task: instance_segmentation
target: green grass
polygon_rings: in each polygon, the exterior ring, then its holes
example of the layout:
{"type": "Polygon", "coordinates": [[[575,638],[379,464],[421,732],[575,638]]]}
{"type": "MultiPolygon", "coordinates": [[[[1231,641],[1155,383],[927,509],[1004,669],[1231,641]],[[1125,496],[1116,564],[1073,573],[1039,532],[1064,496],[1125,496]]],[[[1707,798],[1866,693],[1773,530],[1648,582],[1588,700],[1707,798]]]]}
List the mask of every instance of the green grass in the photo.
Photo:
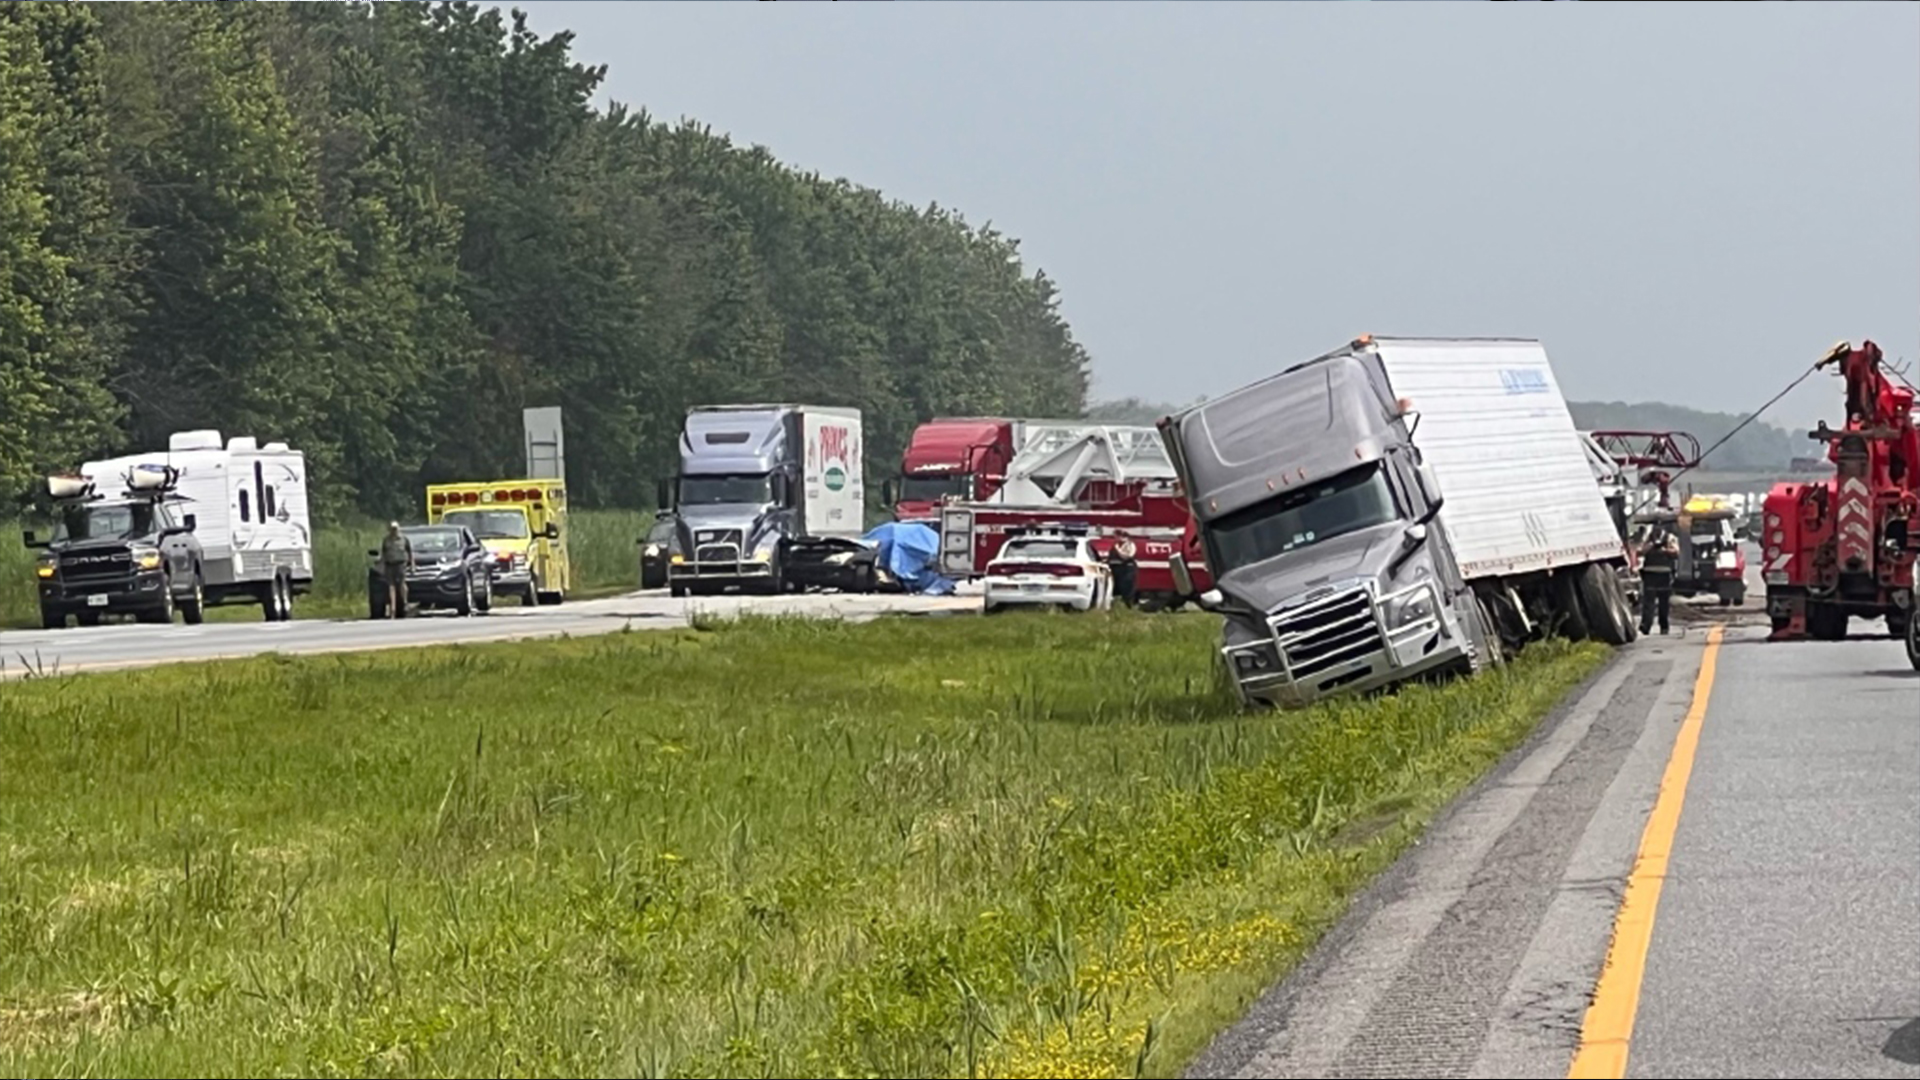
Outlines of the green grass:
{"type": "MultiPolygon", "coordinates": [[[[575,580],[574,595],[583,598],[638,587],[638,540],[649,528],[653,515],[636,511],[571,511],[568,541],[575,580]]],[[[365,615],[367,551],[377,546],[385,522],[366,519],[343,523],[324,523],[316,527],[314,592],[296,600],[295,617],[321,618],[365,615]]],[[[34,552],[20,544],[20,525],[0,522],[8,527],[0,536],[0,626],[40,626],[33,574],[34,552]]],[[[262,614],[256,605],[231,605],[207,610],[209,621],[258,621],[262,614]]],[[[48,530],[44,521],[30,525],[44,538],[48,530]]]]}
{"type": "Polygon", "coordinates": [[[0,1073],[39,1076],[1169,1076],[1337,918],[1350,894],[1405,847],[1435,809],[1510,748],[1605,655],[1599,647],[1538,644],[1506,672],[1371,704],[1347,703],[1292,715],[1238,715],[1215,680],[1212,617],[1117,614],[841,623],[761,620],[546,643],[242,661],[0,684],[0,1073]]]}

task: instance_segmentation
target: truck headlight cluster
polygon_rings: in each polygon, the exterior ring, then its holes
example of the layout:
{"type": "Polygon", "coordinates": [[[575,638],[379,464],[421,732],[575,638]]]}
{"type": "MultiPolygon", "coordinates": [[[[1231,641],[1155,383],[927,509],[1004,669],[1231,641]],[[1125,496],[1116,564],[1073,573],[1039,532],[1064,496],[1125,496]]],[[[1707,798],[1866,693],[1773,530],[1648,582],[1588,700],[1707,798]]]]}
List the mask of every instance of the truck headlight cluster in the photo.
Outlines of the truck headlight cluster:
{"type": "Polygon", "coordinates": [[[1417,592],[1397,599],[1391,602],[1387,613],[1389,628],[1397,630],[1433,617],[1436,611],[1430,590],[1422,589],[1417,592]]]}
{"type": "Polygon", "coordinates": [[[778,533],[761,539],[755,546],[752,557],[754,562],[770,562],[778,545],[779,539],[778,533]]]}
{"type": "Polygon", "coordinates": [[[1239,674],[1255,674],[1279,670],[1277,651],[1273,644],[1264,642],[1256,646],[1245,648],[1232,654],[1235,667],[1239,674]]]}
{"type": "Polygon", "coordinates": [[[143,551],[136,554],[135,558],[136,564],[141,570],[150,570],[157,569],[161,566],[162,558],[158,551],[143,551]]]}

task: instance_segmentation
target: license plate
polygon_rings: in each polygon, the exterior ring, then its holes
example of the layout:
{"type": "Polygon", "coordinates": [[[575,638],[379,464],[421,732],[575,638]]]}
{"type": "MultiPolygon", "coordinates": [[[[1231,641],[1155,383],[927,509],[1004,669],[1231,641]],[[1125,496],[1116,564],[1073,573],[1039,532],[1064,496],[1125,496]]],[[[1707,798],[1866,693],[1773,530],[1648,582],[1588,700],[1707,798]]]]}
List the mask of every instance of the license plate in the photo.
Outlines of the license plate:
{"type": "Polygon", "coordinates": [[[109,601],[109,596],[105,594],[94,594],[87,597],[87,605],[93,607],[104,607],[108,605],[109,601]]]}
{"type": "Polygon", "coordinates": [[[1023,593],[1037,594],[1042,591],[1042,586],[1037,583],[1022,583],[1021,588],[1023,593]]]}

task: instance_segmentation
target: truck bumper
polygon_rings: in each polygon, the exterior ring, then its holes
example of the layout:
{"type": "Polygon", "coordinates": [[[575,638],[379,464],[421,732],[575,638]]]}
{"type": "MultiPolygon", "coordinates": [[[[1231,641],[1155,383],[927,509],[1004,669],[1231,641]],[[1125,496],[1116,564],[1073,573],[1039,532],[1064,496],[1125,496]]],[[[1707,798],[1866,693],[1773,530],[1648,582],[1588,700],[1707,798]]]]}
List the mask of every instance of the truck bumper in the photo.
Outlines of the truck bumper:
{"type": "Polygon", "coordinates": [[[1448,628],[1438,607],[1432,614],[1389,630],[1381,608],[1365,590],[1355,590],[1277,614],[1268,619],[1272,636],[1221,650],[1243,703],[1259,703],[1285,709],[1301,708],[1336,695],[1361,694],[1466,663],[1468,652],[1464,638],[1448,628]]]}
{"type": "Polygon", "coordinates": [[[673,563],[668,564],[668,580],[670,585],[698,585],[718,588],[729,586],[762,586],[772,583],[772,568],[770,564],[758,562],[706,561],[673,563]]]}
{"type": "Polygon", "coordinates": [[[160,570],[140,571],[130,576],[70,583],[54,579],[40,581],[39,586],[39,602],[43,612],[53,615],[71,615],[87,612],[123,614],[151,609],[163,602],[164,575],[160,570]]]}

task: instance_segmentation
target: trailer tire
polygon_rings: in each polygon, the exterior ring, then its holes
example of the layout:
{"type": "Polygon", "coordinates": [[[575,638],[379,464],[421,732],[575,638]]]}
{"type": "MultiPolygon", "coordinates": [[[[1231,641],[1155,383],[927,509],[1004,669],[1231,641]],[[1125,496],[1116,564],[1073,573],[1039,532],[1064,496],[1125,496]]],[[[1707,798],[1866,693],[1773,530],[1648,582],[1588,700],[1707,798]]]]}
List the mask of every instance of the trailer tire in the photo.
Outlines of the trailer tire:
{"type": "Polygon", "coordinates": [[[1594,637],[1607,645],[1619,647],[1630,643],[1632,639],[1614,593],[1608,589],[1606,579],[1613,574],[1612,568],[1604,563],[1590,562],[1581,567],[1575,578],[1580,602],[1584,609],[1594,637]]]}
{"type": "Polygon", "coordinates": [[[1485,651],[1485,662],[1482,668],[1501,668],[1505,666],[1507,658],[1500,628],[1488,603],[1476,593],[1474,597],[1475,613],[1480,625],[1481,641],[1485,651]]]}
{"type": "Polygon", "coordinates": [[[1591,622],[1584,605],[1578,571],[1568,572],[1563,571],[1555,574],[1551,582],[1550,587],[1558,618],[1554,629],[1568,639],[1576,642],[1583,641],[1592,635],[1591,622]]]}
{"type": "Polygon", "coordinates": [[[1629,644],[1639,638],[1638,616],[1638,608],[1633,596],[1629,594],[1618,571],[1609,576],[1608,586],[1626,631],[1629,644]]]}

